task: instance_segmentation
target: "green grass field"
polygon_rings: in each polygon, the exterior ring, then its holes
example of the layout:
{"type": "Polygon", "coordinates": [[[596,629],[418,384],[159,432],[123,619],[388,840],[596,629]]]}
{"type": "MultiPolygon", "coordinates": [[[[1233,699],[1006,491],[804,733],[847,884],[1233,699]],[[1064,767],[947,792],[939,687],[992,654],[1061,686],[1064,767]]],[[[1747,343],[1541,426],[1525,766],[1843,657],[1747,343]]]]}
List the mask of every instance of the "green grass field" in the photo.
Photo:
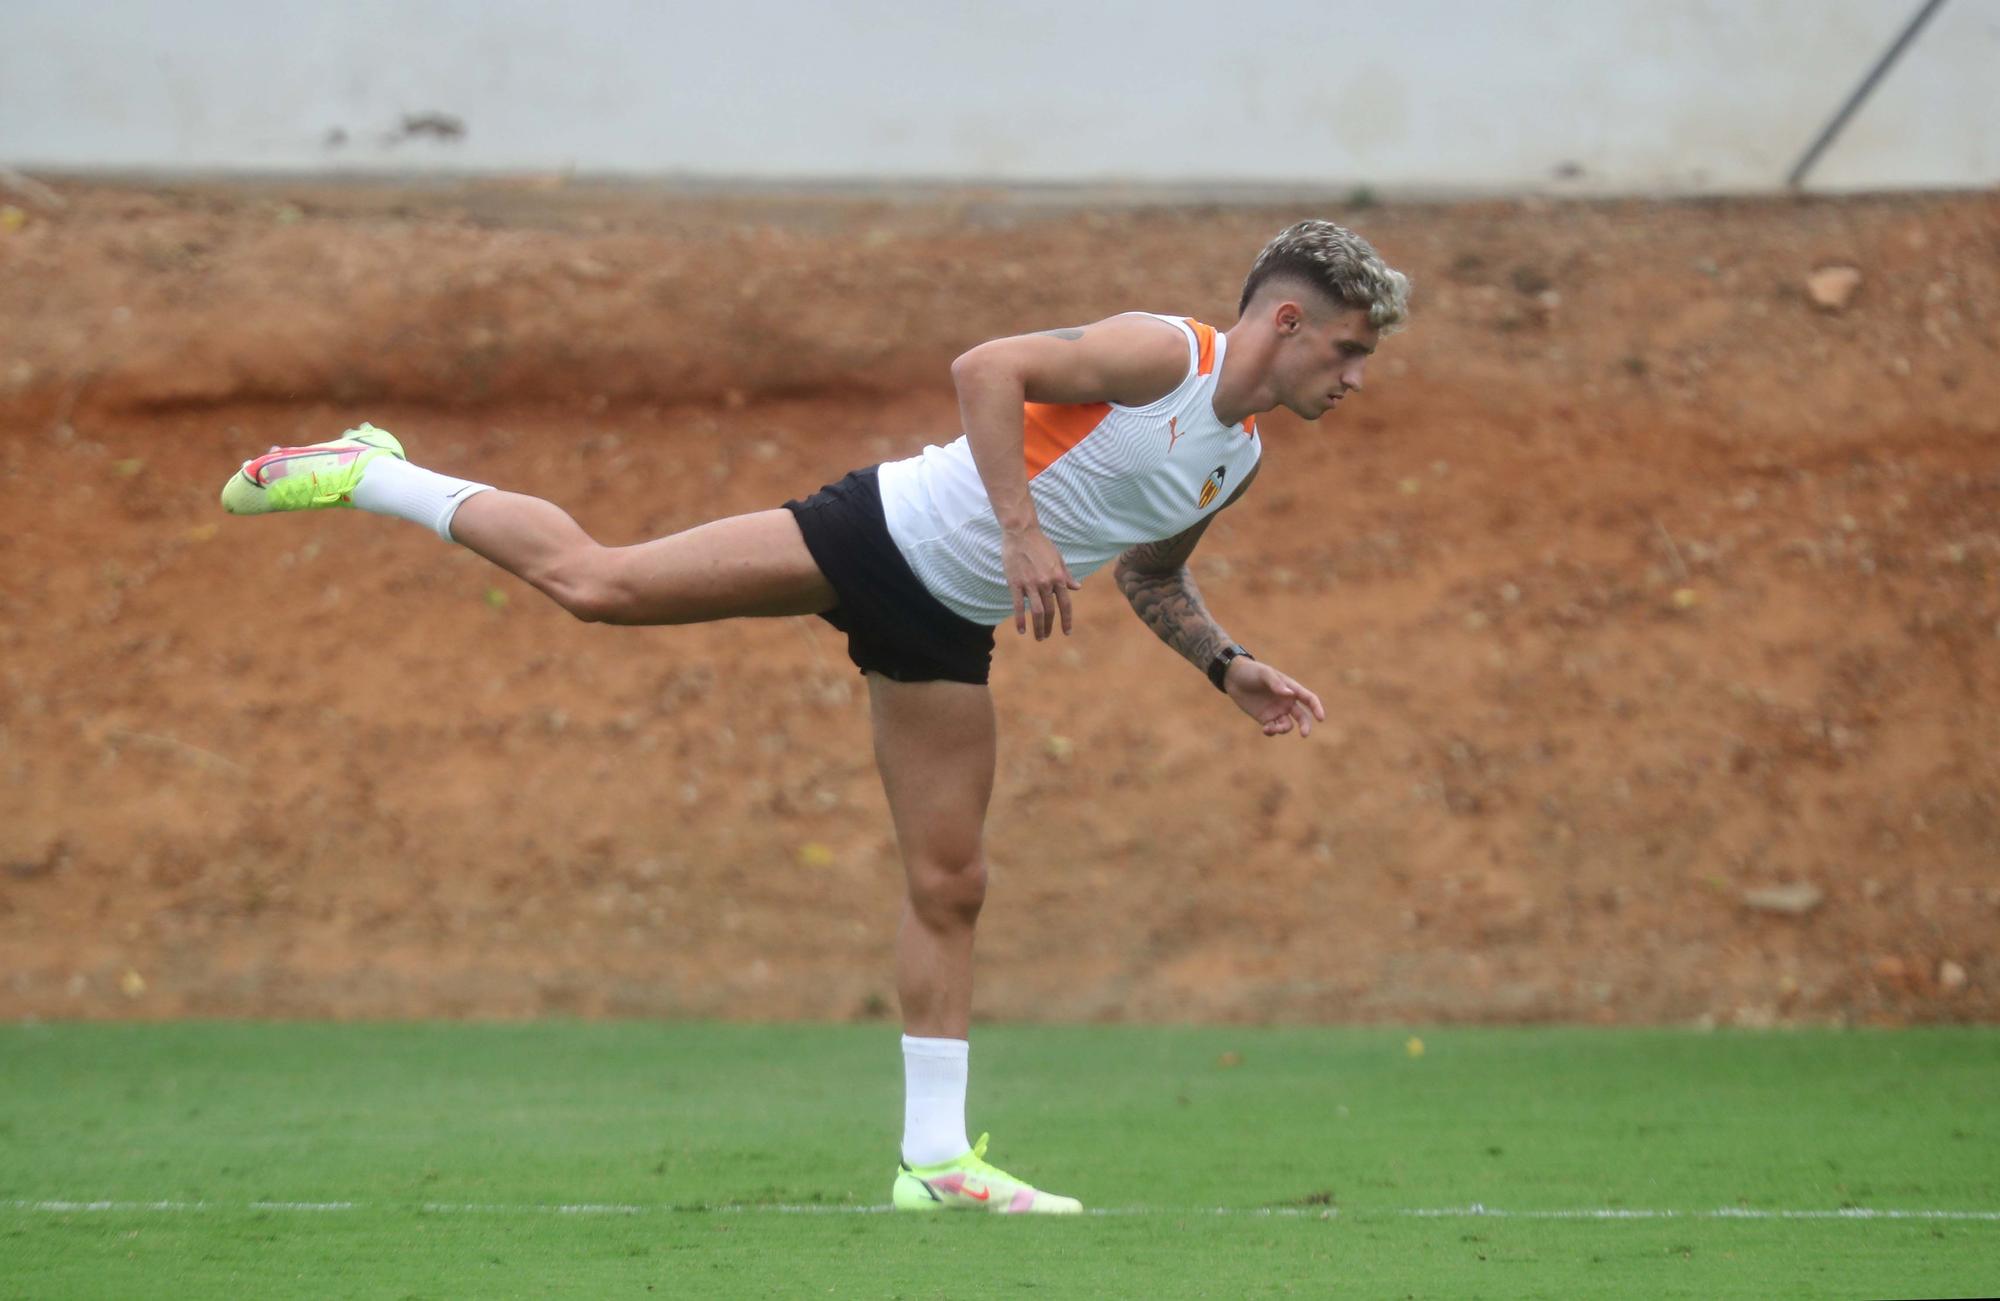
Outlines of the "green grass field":
{"type": "Polygon", "coordinates": [[[1982,1030],[1758,1034],[1584,1030],[1436,1030],[1413,1057],[1407,1031],[992,1027],[975,1033],[972,1121],[994,1132],[993,1158],[1105,1212],[1071,1220],[884,1215],[900,1121],[900,1065],[893,1028],[558,1023],[516,1026],[187,1024],[0,1028],[0,1294],[8,1297],[309,1296],[1382,1296],[1950,1296],[2000,1293],[2000,1033],[1982,1030]]]}

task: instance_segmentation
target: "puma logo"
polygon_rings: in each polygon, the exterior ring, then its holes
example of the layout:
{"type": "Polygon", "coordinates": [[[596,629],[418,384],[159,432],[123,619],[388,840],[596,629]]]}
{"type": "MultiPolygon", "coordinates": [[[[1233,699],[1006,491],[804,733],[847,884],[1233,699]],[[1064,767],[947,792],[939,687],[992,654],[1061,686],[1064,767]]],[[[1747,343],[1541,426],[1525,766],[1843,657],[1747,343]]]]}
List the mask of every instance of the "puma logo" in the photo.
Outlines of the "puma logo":
{"type": "Polygon", "coordinates": [[[1169,426],[1170,439],[1169,448],[1169,454],[1171,455],[1180,436],[1177,430],[1177,417],[1170,417],[1169,426]]]}

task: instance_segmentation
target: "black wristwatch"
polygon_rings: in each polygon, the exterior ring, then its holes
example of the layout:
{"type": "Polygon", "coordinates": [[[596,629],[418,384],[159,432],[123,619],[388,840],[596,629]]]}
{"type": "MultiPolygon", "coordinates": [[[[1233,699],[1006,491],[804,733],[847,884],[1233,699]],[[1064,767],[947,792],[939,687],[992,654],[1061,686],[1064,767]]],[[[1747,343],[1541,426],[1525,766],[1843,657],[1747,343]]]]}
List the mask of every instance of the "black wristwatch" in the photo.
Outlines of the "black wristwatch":
{"type": "Polygon", "coordinates": [[[1255,660],[1255,656],[1239,644],[1232,644],[1219,651],[1211,661],[1207,670],[1208,678],[1217,689],[1226,693],[1225,680],[1230,664],[1238,657],[1255,660]]]}

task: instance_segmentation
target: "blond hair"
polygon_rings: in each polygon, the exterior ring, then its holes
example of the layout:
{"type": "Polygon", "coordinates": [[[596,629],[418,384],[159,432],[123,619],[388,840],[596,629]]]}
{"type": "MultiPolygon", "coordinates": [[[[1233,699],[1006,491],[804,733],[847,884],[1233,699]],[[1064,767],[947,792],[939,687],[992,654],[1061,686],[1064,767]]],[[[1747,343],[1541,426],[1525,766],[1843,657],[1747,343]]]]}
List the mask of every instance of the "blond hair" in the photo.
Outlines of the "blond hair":
{"type": "Polygon", "coordinates": [[[1293,278],[1318,289],[1343,306],[1367,311],[1369,324],[1385,334],[1394,331],[1407,321],[1409,285],[1407,277],[1387,265],[1363,237],[1331,221],[1308,219],[1287,228],[1269,242],[1255,260],[1244,285],[1239,313],[1247,309],[1258,289],[1268,281],[1293,278]]]}

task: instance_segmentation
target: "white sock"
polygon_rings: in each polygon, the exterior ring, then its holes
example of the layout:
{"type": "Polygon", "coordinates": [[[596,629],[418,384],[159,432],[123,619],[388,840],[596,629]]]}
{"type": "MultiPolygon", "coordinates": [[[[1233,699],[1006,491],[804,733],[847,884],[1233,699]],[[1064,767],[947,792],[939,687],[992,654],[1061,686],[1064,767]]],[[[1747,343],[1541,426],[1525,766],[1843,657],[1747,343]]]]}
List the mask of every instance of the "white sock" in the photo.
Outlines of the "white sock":
{"type": "Polygon", "coordinates": [[[478,493],[491,490],[491,486],[439,474],[385,454],[370,461],[351,495],[353,504],[360,509],[404,519],[430,528],[446,541],[453,541],[448,527],[459,506],[478,493]]]}
{"type": "Polygon", "coordinates": [[[902,1144],[903,1160],[911,1166],[929,1166],[952,1160],[970,1150],[964,1120],[968,1070],[969,1041],[959,1039],[902,1036],[906,1081],[905,1129],[902,1144]]]}

